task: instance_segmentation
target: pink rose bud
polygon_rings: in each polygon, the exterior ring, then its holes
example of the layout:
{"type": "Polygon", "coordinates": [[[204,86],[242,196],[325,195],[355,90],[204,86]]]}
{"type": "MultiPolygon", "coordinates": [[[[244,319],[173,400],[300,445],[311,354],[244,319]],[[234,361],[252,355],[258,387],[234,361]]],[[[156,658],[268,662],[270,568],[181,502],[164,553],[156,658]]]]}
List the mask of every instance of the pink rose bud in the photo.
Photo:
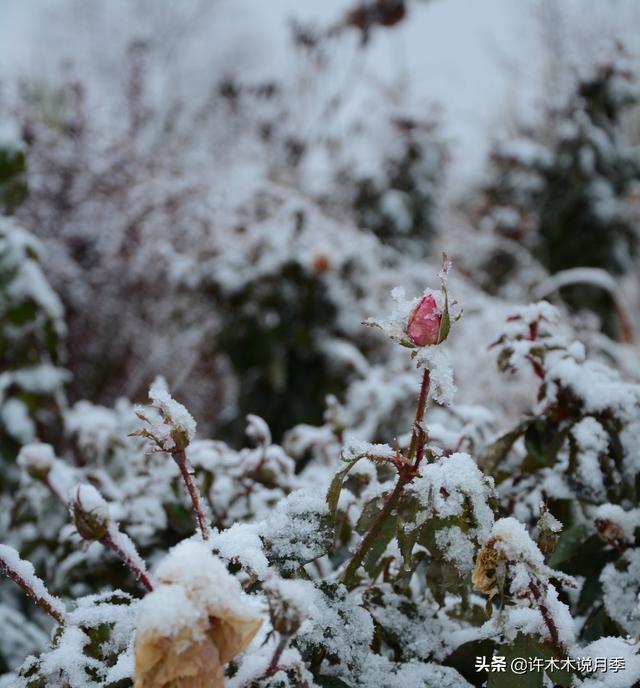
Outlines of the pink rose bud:
{"type": "Polygon", "coordinates": [[[407,333],[414,344],[418,346],[424,346],[437,344],[441,326],[442,312],[437,303],[433,295],[429,294],[423,298],[411,313],[407,327],[407,333]]]}

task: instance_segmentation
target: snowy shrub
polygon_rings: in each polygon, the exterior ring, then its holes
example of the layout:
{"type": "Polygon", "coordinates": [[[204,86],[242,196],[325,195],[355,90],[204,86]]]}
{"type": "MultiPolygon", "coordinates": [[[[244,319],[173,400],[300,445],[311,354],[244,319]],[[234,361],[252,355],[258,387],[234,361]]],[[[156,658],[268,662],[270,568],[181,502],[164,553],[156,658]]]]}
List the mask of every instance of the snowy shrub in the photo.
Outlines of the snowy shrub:
{"type": "MultiPolygon", "coordinates": [[[[492,178],[485,188],[480,210],[479,227],[484,232],[497,234],[500,238],[486,254],[483,275],[492,276],[482,286],[498,292],[535,257],[551,274],[588,266],[619,276],[637,270],[638,234],[638,204],[636,199],[640,185],[640,157],[621,123],[639,101],[640,91],[628,56],[619,48],[591,68],[576,75],[574,88],[562,102],[549,103],[539,126],[522,130],[519,136],[497,144],[492,153],[492,178]]],[[[558,283],[563,298],[575,309],[588,309],[599,314],[607,332],[623,338],[626,324],[619,322],[616,300],[603,285],[576,272],[573,279],[558,283]]]]}
{"type": "Polygon", "coordinates": [[[595,639],[605,628],[615,628],[616,623],[627,631],[636,613],[635,606],[621,608],[621,599],[628,601],[640,592],[640,585],[628,579],[628,572],[637,544],[639,485],[638,437],[640,414],[640,388],[637,383],[624,381],[617,372],[600,362],[587,359],[581,342],[570,342],[557,334],[559,314],[545,302],[525,308],[513,315],[506,332],[498,339],[500,367],[506,371],[530,365],[540,383],[536,406],[518,426],[502,436],[486,449],[481,466],[494,476],[504,510],[538,529],[539,535],[547,541],[554,530],[550,564],[560,570],[582,578],[574,608],[581,620],[578,630],[583,639],[595,639]],[[544,504],[545,511],[538,522],[539,504],[544,504]],[[612,581],[617,579],[619,587],[613,592],[612,581]],[[551,514],[563,524],[548,521],[551,514]]]}
{"type": "Polygon", "coordinates": [[[429,421],[451,403],[453,384],[447,349],[465,325],[458,303],[448,294],[448,264],[445,260],[440,287],[409,301],[397,290],[392,316],[365,322],[389,336],[420,380],[413,424],[392,444],[362,440],[340,421],[347,410],[330,403],[324,426],[295,428],[286,440],[309,454],[300,468],[281,446],[273,444],[269,426],[258,416],[248,416],[247,436],[254,446],[236,451],[220,441],[197,439],[195,421],[159,377],[149,389],[150,405],[134,407],[122,399],[113,411],[81,402],[63,413],[68,445],[61,460],[49,444],[25,444],[20,453],[22,518],[4,525],[0,569],[38,605],[39,614],[9,593],[2,651],[8,669],[2,686],[135,687],[228,686],[233,688],[415,686],[503,685],[497,679],[518,681],[508,664],[504,673],[486,673],[493,660],[522,656],[540,662],[535,684],[593,685],[585,658],[613,653],[627,664],[616,676],[636,676],[638,648],[622,639],[638,630],[637,532],[640,525],[636,488],[640,387],[586,356],[582,344],[565,340],[555,308],[544,302],[514,311],[495,345],[502,370],[531,369],[540,386],[535,408],[514,428],[491,443],[477,413],[476,456],[437,440],[447,432],[429,421]]]}
{"type": "Polygon", "coordinates": [[[7,85],[0,108],[22,140],[0,150],[0,264],[0,688],[502,688],[506,686],[586,688],[635,687],[640,680],[640,452],[640,387],[632,317],[637,304],[637,155],[624,138],[619,112],[636,101],[625,60],[603,63],[548,109],[542,126],[496,148],[479,214],[461,218],[441,191],[447,151],[435,110],[379,83],[361,59],[368,45],[414,12],[418,2],[374,0],[356,3],[329,26],[293,24],[292,73],[274,80],[250,75],[216,53],[194,89],[192,38],[227,51],[225,21],[194,26],[219,3],[110,2],[81,11],[75,0],[60,0],[60,14],[78,36],[108,37],[110,66],[81,59],[58,80],[7,85]],[[566,308],[540,299],[560,290],[572,306],[596,308],[606,327],[566,308]],[[444,248],[456,264],[452,294],[447,257],[432,289],[423,287],[444,248]],[[585,281],[607,296],[597,303],[574,285],[585,281]],[[516,672],[513,661],[523,659],[529,671],[516,672]]]}
{"type": "Polygon", "coordinates": [[[57,295],[51,288],[41,268],[42,244],[12,217],[0,216],[0,464],[1,471],[0,484],[13,481],[15,476],[12,467],[20,446],[39,437],[53,440],[58,434],[59,408],[64,402],[64,385],[67,375],[60,365],[62,358],[61,349],[65,334],[63,307],[57,295]]]}

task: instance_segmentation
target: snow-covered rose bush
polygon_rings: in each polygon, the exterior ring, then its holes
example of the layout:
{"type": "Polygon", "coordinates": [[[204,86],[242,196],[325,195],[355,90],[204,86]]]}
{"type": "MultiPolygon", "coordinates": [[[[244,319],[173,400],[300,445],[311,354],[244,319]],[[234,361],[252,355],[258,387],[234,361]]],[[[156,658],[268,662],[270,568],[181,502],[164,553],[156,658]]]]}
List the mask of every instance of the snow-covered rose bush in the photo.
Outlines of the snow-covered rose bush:
{"type": "MultiPolygon", "coordinates": [[[[186,3],[173,3],[143,19],[163,24],[164,43],[140,41],[113,2],[92,9],[93,28],[114,15],[124,36],[114,50],[117,75],[80,67],[55,84],[3,90],[0,115],[14,125],[17,145],[0,159],[0,224],[0,688],[377,688],[632,687],[640,682],[639,532],[640,360],[633,344],[634,272],[634,224],[637,200],[637,158],[621,137],[615,107],[631,99],[629,74],[615,67],[577,81],[549,141],[518,139],[500,147],[479,214],[462,217],[439,192],[447,153],[428,107],[409,107],[401,92],[358,78],[334,79],[346,42],[358,64],[365,44],[412,13],[415,3],[380,0],[360,3],[330,27],[292,27],[299,75],[289,83],[216,72],[197,95],[179,80],[165,82],[166,46],[182,44],[186,3]],[[575,285],[577,277],[605,291],[604,332],[593,318],[538,299],[575,285]],[[584,255],[571,244],[584,210],[597,255],[604,235],[613,237],[601,255],[622,263],[605,275],[606,264],[566,264],[584,255]],[[509,661],[520,656],[539,669],[516,676],[509,661]],[[593,673],[592,659],[615,659],[616,671],[593,673]],[[575,171],[575,195],[557,176],[575,171]],[[436,254],[451,255],[438,274],[436,254]],[[363,83],[369,98],[355,105],[363,83]]],[[[169,48],[178,73],[193,66],[169,48]]]]}
{"type": "Polygon", "coordinates": [[[567,342],[557,311],[546,302],[512,311],[495,345],[501,370],[528,372],[539,385],[536,407],[511,431],[491,436],[476,412],[476,431],[457,429],[448,348],[466,325],[459,305],[449,294],[449,262],[445,260],[440,286],[411,301],[395,290],[395,310],[389,319],[369,320],[397,343],[414,377],[414,419],[407,432],[386,443],[361,439],[344,422],[349,409],[331,401],[324,426],[292,428],[287,443],[309,455],[300,468],[284,448],[273,444],[267,424],[257,416],[248,417],[247,436],[254,446],[237,451],[218,441],[198,438],[195,421],[160,378],[150,387],[150,406],[133,406],[122,400],[114,411],[82,403],[66,411],[64,421],[73,452],[62,459],[48,444],[26,444],[18,457],[29,521],[14,520],[0,551],[0,569],[36,604],[24,608],[25,628],[9,627],[2,647],[31,648],[32,655],[3,678],[1,685],[31,688],[50,686],[287,688],[430,686],[501,685],[476,663],[521,655],[552,664],[535,678],[563,685],[599,685],[570,659],[606,653],[625,658],[629,682],[640,672],[634,641],[624,637],[638,633],[637,578],[636,435],[640,426],[640,387],[585,356],[582,344],[567,342]],[[57,528],[44,539],[34,537],[49,521],[57,528]],[[451,413],[450,437],[445,430],[443,413],[451,413]],[[30,625],[41,635],[28,638],[30,625]]]}

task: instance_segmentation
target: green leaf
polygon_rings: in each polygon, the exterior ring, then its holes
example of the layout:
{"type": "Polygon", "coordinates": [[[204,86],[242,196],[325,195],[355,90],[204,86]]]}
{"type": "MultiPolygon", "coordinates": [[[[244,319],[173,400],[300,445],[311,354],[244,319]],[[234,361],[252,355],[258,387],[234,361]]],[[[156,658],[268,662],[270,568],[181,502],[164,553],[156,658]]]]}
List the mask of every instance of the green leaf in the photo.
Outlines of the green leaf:
{"type": "Polygon", "coordinates": [[[521,674],[511,671],[511,662],[517,658],[522,658],[526,660],[535,659],[548,660],[553,656],[550,648],[540,643],[539,638],[520,633],[512,643],[498,648],[496,654],[506,657],[506,672],[490,672],[487,688],[512,688],[516,686],[520,688],[542,688],[544,684],[544,677],[546,673],[552,678],[554,685],[566,687],[571,685],[572,677],[570,672],[557,670],[549,672],[545,672],[544,666],[539,670],[527,671],[521,674]]]}
{"type": "Polygon", "coordinates": [[[557,424],[545,419],[535,419],[528,427],[524,435],[525,445],[527,453],[523,466],[526,471],[533,472],[542,467],[551,467],[556,461],[557,455],[565,440],[565,432],[560,432],[557,424]]]}
{"type": "Polygon", "coordinates": [[[365,503],[363,510],[356,524],[355,529],[360,535],[364,535],[369,529],[382,509],[383,502],[379,496],[373,498],[365,503]]]}
{"type": "Polygon", "coordinates": [[[314,679],[317,684],[323,688],[351,688],[351,686],[340,679],[335,677],[327,676],[319,676],[314,679]]]}
{"type": "Polygon", "coordinates": [[[27,195],[26,172],[26,160],[23,152],[18,149],[12,149],[2,148],[0,151],[0,207],[4,212],[11,213],[17,208],[27,195]]]}
{"type": "Polygon", "coordinates": [[[580,524],[569,528],[561,533],[555,550],[549,560],[549,565],[553,568],[558,568],[575,557],[580,547],[590,535],[586,525],[580,524]]]}
{"type": "Polygon", "coordinates": [[[396,532],[397,514],[391,514],[386,518],[378,535],[373,544],[367,553],[363,563],[365,569],[370,576],[373,577],[376,567],[378,561],[396,532]]]}
{"type": "Polygon", "coordinates": [[[346,466],[335,474],[327,491],[326,500],[331,516],[334,517],[336,512],[340,494],[344,480],[353,467],[362,457],[356,457],[348,462],[346,466]]]}
{"type": "Polygon", "coordinates": [[[492,640],[474,640],[461,645],[443,661],[443,665],[451,667],[455,669],[468,681],[475,685],[479,679],[486,680],[487,672],[480,672],[476,670],[476,660],[484,657],[490,663],[495,644],[492,640]]]}
{"type": "Polygon", "coordinates": [[[447,339],[450,330],[451,322],[449,310],[448,295],[446,288],[443,283],[443,289],[445,300],[436,344],[440,344],[447,339]]]}
{"type": "Polygon", "coordinates": [[[513,430],[501,436],[486,449],[481,463],[485,474],[493,475],[495,471],[504,460],[517,440],[527,428],[529,420],[520,424],[513,430]]]}

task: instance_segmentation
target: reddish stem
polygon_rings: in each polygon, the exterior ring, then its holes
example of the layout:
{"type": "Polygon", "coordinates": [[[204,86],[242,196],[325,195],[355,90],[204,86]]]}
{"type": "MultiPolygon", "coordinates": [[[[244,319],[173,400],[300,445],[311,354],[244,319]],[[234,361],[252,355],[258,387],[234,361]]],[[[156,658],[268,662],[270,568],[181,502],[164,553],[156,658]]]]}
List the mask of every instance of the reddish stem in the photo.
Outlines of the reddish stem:
{"type": "Polygon", "coordinates": [[[189,468],[184,449],[172,454],[172,455],[178,466],[191,499],[195,519],[203,540],[208,540],[210,535],[210,529],[202,503],[199,492],[189,468]]]}
{"type": "Polygon", "coordinates": [[[0,571],[13,581],[30,597],[39,605],[41,609],[49,615],[61,626],[65,624],[64,616],[58,611],[45,599],[37,595],[31,586],[15,571],[11,568],[0,558],[0,571]]]}
{"type": "Polygon", "coordinates": [[[542,599],[542,593],[539,587],[534,581],[533,579],[530,579],[529,587],[531,591],[549,632],[553,653],[558,658],[562,658],[564,654],[561,648],[557,628],[547,607],[542,599]]]}
{"type": "Polygon", "coordinates": [[[283,653],[289,641],[290,637],[289,635],[283,634],[280,638],[268,667],[264,675],[264,679],[273,676],[277,671],[279,667],[278,664],[283,653]]]}
{"type": "Polygon", "coordinates": [[[132,572],[137,580],[141,582],[146,589],[150,592],[154,589],[154,587],[147,573],[139,567],[137,563],[116,543],[108,532],[100,539],[100,543],[104,546],[112,550],[118,557],[132,572]]]}
{"type": "Polygon", "coordinates": [[[369,550],[378,536],[386,520],[397,504],[402,494],[405,485],[412,481],[424,456],[424,449],[426,442],[426,434],[421,426],[425,411],[428,395],[430,380],[429,370],[425,369],[423,374],[421,387],[419,395],[411,440],[407,457],[408,461],[401,465],[397,466],[398,474],[398,479],[393,489],[386,498],[383,507],[360,543],[355,553],[344,572],[343,583],[348,589],[352,586],[355,575],[369,550]],[[411,463],[415,455],[415,462],[411,463]]]}

